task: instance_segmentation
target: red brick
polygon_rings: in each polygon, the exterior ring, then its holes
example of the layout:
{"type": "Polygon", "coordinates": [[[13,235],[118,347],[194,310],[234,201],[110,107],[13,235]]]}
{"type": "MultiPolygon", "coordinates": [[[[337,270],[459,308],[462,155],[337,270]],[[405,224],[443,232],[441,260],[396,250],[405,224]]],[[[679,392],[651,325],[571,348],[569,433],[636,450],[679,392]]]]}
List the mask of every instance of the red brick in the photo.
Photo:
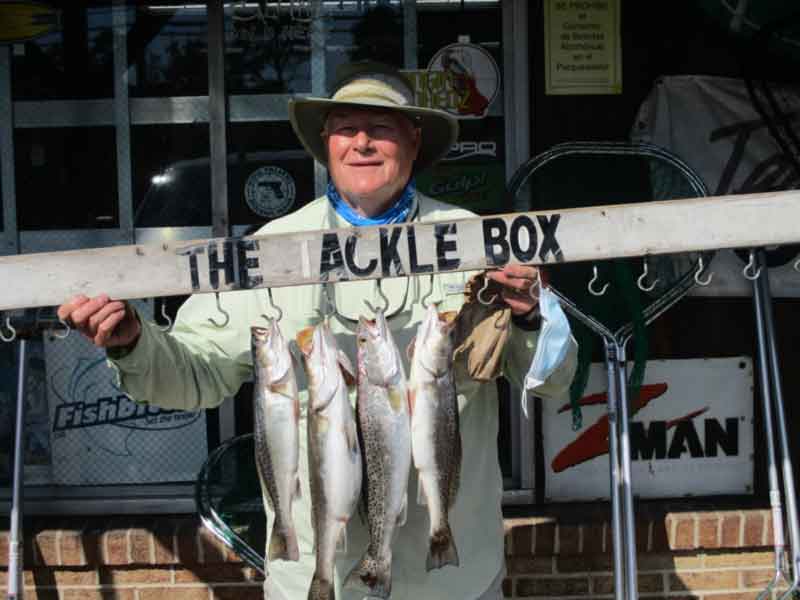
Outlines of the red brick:
{"type": "Polygon", "coordinates": [[[172,583],[172,572],[170,568],[140,568],[125,566],[125,567],[110,569],[100,569],[100,576],[101,582],[105,585],[127,585],[141,583],[147,584],[172,583]]]}
{"type": "Polygon", "coordinates": [[[192,587],[183,588],[175,587],[153,588],[138,588],[138,599],[141,600],[209,600],[210,596],[210,591],[208,587],[192,587]]]}
{"type": "Polygon", "coordinates": [[[643,553],[648,551],[648,543],[649,537],[650,521],[646,519],[637,519],[635,525],[636,529],[635,533],[637,549],[638,552],[643,553]]]}
{"type": "Polygon", "coordinates": [[[703,567],[703,559],[702,555],[682,553],[647,553],[638,555],[637,560],[639,571],[657,570],[660,571],[673,571],[677,572],[687,570],[695,570],[703,567]]]}
{"type": "Polygon", "coordinates": [[[698,548],[715,549],[720,547],[718,534],[719,530],[719,524],[720,520],[718,516],[712,516],[710,517],[701,517],[698,521],[697,525],[698,531],[698,548]]]}
{"type": "Polygon", "coordinates": [[[521,578],[517,580],[516,594],[521,597],[532,596],[564,596],[589,595],[589,581],[587,577],[574,577],[572,578],[553,578],[539,579],[521,578]]]}
{"type": "Polygon", "coordinates": [[[674,537],[671,541],[670,548],[677,550],[686,550],[695,548],[695,524],[693,516],[686,516],[677,518],[674,531],[674,537]]]}
{"type": "Polygon", "coordinates": [[[82,534],[83,549],[87,565],[94,566],[104,564],[103,535],[105,529],[99,522],[90,522],[82,534]]]}
{"type": "Polygon", "coordinates": [[[600,522],[601,523],[592,523],[584,526],[583,539],[583,553],[588,554],[597,554],[603,552],[603,531],[604,523],[600,522]]]}
{"type": "Polygon", "coordinates": [[[556,562],[556,571],[559,573],[598,572],[611,572],[613,569],[613,557],[609,554],[603,554],[599,555],[584,555],[569,557],[557,557],[556,562]]]}
{"type": "Polygon", "coordinates": [[[179,564],[198,564],[197,532],[198,524],[191,520],[186,520],[179,523],[176,534],[178,557],[179,564]]]}
{"type": "Polygon", "coordinates": [[[211,531],[204,527],[201,527],[198,532],[202,561],[207,564],[225,563],[225,546],[211,531]]]}
{"type": "Polygon", "coordinates": [[[513,594],[513,580],[509,578],[505,578],[502,584],[502,588],[503,594],[505,598],[512,598],[513,594]]]}
{"type": "Polygon", "coordinates": [[[533,550],[533,525],[526,524],[524,525],[516,525],[511,531],[513,554],[516,556],[523,556],[531,554],[533,550]]]}
{"type": "Polygon", "coordinates": [[[177,524],[171,520],[162,520],[155,524],[153,532],[155,551],[155,563],[161,565],[173,564],[177,562],[175,543],[177,524]]]}
{"type": "Polygon", "coordinates": [[[757,547],[763,545],[764,523],[764,514],[760,511],[750,511],[745,515],[744,536],[744,547],[757,547]]]}
{"type": "Polygon", "coordinates": [[[260,585],[251,585],[247,586],[216,586],[212,588],[212,598],[215,600],[263,600],[263,587],[260,585]]]}
{"type": "MultiPolygon", "coordinates": [[[[638,574],[638,589],[639,593],[650,593],[663,591],[663,578],[661,574],[638,574]]],[[[593,594],[613,594],[614,590],[614,576],[592,576],[592,590],[593,594]]]]}
{"type": "Polygon", "coordinates": [[[734,570],[729,571],[712,571],[686,572],[678,574],[670,574],[669,581],[670,591],[693,591],[709,589],[719,590],[730,589],[734,589],[738,587],[738,572],[734,570]]]}
{"type": "Polygon", "coordinates": [[[559,543],[559,554],[564,555],[579,554],[580,530],[580,525],[565,525],[559,524],[557,528],[557,532],[559,543]]]}
{"type": "Polygon", "coordinates": [[[130,551],[131,560],[133,564],[144,565],[149,565],[153,563],[152,551],[153,539],[152,533],[147,528],[132,528],[129,535],[130,551]]]}
{"type": "Polygon", "coordinates": [[[83,537],[80,529],[78,530],[62,530],[60,542],[61,550],[61,564],[64,566],[86,566],[87,563],[84,556],[83,547],[83,537]]]}
{"type": "Polygon", "coordinates": [[[653,522],[652,541],[650,551],[656,552],[668,550],[670,549],[669,542],[669,528],[672,522],[668,519],[659,518],[653,522]]]}
{"type": "MultiPolygon", "coordinates": [[[[554,554],[555,527],[555,523],[540,523],[535,526],[534,554],[541,556],[541,555],[554,554]]],[[[515,554],[517,551],[515,542],[515,554]]]]}
{"type": "Polygon", "coordinates": [[[93,590],[89,589],[67,589],[62,591],[61,600],[135,600],[135,593],[133,589],[116,588],[112,589],[93,590]]]}
{"type": "Polygon", "coordinates": [[[98,584],[98,575],[96,570],[92,568],[80,568],[54,569],[38,567],[29,572],[25,573],[26,578],[25,585],[50,586],[91,586],[98,584]]]}
{"type": "Polygon", "coordinates": [[[512,538],[510,530],[504,536],[504,556],[510,556],[513,554],[512,549],[512,538]]]}
{"type": "Polygon", "coordinates": [[[745,568],[762,566],[766,567],[774,564],[774,557],[771,551],[756,552],[728,551],[729,552],[709,553],[705,555],[705,564],[706,568],[734,567],[741,567],[745,568]]]}
{"type": "Polygon", "coordinates": [[[0,567],[8,567],[8,561],[9,545],[8,540],[9,534],[5,531],[0,531],[0,567]]]}
{"type": "Polygon", "coordinates": [[[742,579],[742,587],[747,588],[758,588],[759,590],[763,589],[773,580],[775,573],[775,569],[745,570],[741,571],[742,579]]]}
{"type": "Polygon", "coordinates": [[[179,584],[190,583],[206,583],[211,584],[221,582],[229,583],[232,582],[247,582],[253,580],[253,570],[239,565],[223,563],[209,565],[199,565],[195,566],[190,569],[181,569],[176,567],[174,570],[174,582],[179,584]]]}
{"type": "Polygon", "coordinates": [[[522,574],[551,574],[553,571],[553,558],[549,556],[524,556],[522,557],[511,557],[507,559],[506,563],[509,575],[522,574]]]}
{"type": "Polygon", "coordinates": [[[725,515],[721,520],[721,548],[733,548],[740,547],[741,543],[740,540],[741,518],[739,515],[734,514],[730,515],[725,515]]]}
{"type": "Polygon", "coordinates": [[[705,594],[703,597],[704,600],[754,600],[753,592],[743,592],[739,593],[735,592],[733,593],[709,594],[705,594]]]}
{"type": "Polygon", "coordinates": [[[125,565],[129,564],[128,553],[128,530],[125,526],[106,530],[101,539],[103,546],[103,564],[108,565],[125,565]]]}
{"type": "Polygon", "coordinates": [[[46,566],[58,566],[59,562],[58,553],[57,530],[43,530],[36,533],[34,542],[36,549],[36,560],[35,564],[46,566]]]}
{"type": "Polygon", "coordinates": [[[58,590],[54,589],[44,589],[36,587],[24,587],[24,596],[25,600],[59,600],[58,590]]]}

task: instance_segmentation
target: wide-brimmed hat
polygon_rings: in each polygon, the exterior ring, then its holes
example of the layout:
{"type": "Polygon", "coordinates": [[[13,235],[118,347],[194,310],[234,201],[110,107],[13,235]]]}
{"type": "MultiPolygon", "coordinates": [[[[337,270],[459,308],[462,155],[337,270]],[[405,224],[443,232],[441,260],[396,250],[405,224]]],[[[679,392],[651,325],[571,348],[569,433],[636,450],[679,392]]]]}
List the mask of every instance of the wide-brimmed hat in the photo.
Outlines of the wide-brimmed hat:
{"type": "Polygon", "coordinates": [[[434,164],[443,157],[457,140],[459,127],[455,117],[443,111],[415,106],[413,88],[404,75],[392,67],[374,62],[350,63],[341,69],[331,98],[308,97],[291,99],[288,106],[290,120],[296,134],[305,148],[317,161],[326,166],[328,161],[326,146],[321,134],[328,113],[337,106],[352,106],[385,109],[399,112],[411,119],[422,132],[422,143],[415,164],[415,170],[420,171],[434,164]]]}

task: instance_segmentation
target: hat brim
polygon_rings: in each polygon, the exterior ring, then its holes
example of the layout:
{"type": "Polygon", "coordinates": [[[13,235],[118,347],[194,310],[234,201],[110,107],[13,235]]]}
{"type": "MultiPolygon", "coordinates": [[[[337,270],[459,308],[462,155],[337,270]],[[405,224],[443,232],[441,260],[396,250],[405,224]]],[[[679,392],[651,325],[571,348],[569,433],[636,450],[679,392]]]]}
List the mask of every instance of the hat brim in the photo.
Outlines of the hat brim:
{"type": "Polygon", "coordinates": [[[380,108],[402,113],[409,117],[422,130],[422,143],[415,164],[415,171],[421,171],[433,165],[446,155],[458,138],[459,129],[458,120],[444,111],[433,109],[376,102],[344,102],[330,99],[309,97],[291,99],[288,104],[289,118],[294,131],[304,147],[318,162],[327,167],[328,160],[325,146],[321,134],[328,113],[335,107],[350,106],[375,109],[380,108]]]}

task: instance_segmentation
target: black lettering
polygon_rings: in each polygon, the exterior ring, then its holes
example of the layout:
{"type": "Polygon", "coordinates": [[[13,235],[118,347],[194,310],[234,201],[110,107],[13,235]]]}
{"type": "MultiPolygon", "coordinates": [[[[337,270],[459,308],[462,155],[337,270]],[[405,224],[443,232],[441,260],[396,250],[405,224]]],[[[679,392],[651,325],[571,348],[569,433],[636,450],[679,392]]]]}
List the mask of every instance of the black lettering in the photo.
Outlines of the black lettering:
{"type": "Polygon", "coordinates": [[[355,261],[355,254],[358,237],[357,235],[349,235],[346,241],[345,248],[345,258],[348,270],[358,276],[366,276],[372,273],[375,269],[378,262],[376,258],[372,258],[364,268],[358,266],[355,261]]]}
{"type": "Polygon", "coordinates": [[[705,419],[705,456],[710,457],[714,457],[718,456],[718,447],[722,449],[725,455],[730,456],[735,456],[739,454],[738,435],[738,418],[727,418],[725,422],[725,428],[724,430],[717,419],[705,419]]]}
{"type": "Polygon", "coordinates": [[[137,411],[136,405],[126,396],[117,396],[117,411],[116,420],[125,420],[134,416],[137,411]]]}
{"type": "Polygon", "coordinates": [[[203,247],[198,247],[194,248],[191,248],[187,250],[179,250],[178,255],[189,256],[189,264],[191,283],[192,290],[195,291],[200,289],[199,274],[197,256],[199,254],[203,254],[205,250],[203,247]]]}
{"type": "Polygon", "coordinates": [[[690,418],[677,422],[675,434],[669,447],[667,458],[672,459],[679,459],[684,452],[688,451],[691,457],[703,457],[703,450],[692,420],[690,418]]]}
{"type": "Polygon", "coordinates": [[[507,227],[505,221],[500,218],[488,218],[483,220],[483,229],[485,253],[487,265],[494,266],[503,266],[508,263],[510,255],[509,245],[506,239],[507,227]]]}
{"type": "Polygon", "coordinates": [[[110,397],[105,397],[98,399],[98,422],[104,422],[113,421],[117,415],[117,403],[110,397]]]}
{"type": "Polygon", "coordinates": [[[444,236],[457,234],[457,226],[455,222],[449,224],[439,224],[435,225],[434,233],[436,240],[437,267],[441,271],[453,270],[459,267],[461,261],[459,257],[449,258],[445,255],[449,252],[457,252],[457,242],[453,239],[446,240],[444,236]]]}
{"type": "MultiPolygon", "coordinates": [[[[409,253],[410,269],[411,274],[429,273],[433,272],[433,264],[419,264],[418,259],[418,254],[416,242],[415,230],[413,226],[407,226],[407,236],[409,253]]],[[[437,249],[438,247],[438,237],[437,239],[437,249]]]]}
{"type": "Polygon", "coordinates": [[[389,230],[384,228],[379,228],[380,239],[381,261],[382,274],[386,277],[391,275],[391,266],[394,262],[397,275],[404,275],[405,272],[401,262],[397,247],[403,228],[397,227],[391,230],[391,238],[389,238],[389,230]]]}
{"type": "Polygon", "coordinates": [[[536,229],[532,220],[523,214],[513,219],[510,230],[510,237],[511,248],[515,256],[520,262],[525,263],[529,262],[535,256],[538,243],[536,229]],[[527,230],[528,234],[528,246],[526,250],[521,248],[520,233],[521,229],[527,230]]]}
{"type": "Polygon", "coordinates": [[[241,288],[248,289],[257,287],[263,283],[263,277],[257,274],[251,275],[249,271],[260,267],[258,257],[254,256],[247,257],[247,251],[259,251],[259,244],[257,240],[239,239],[236,244],[239,281],[241,288]]]}
{"type": "Polygon", "coordinates": [[[83,425],[91,425],[97,423],[97,415],[98,407],[96,403],[85,405],[83,413],[83,425]]]}
{"type": "Polygon", "coordinates": [[[631,437],[631,460],[641,460],[664,459],[666,455],[666,425],[664,421],[651,421],[646,430],[643,422],[632,421],[630,424],[631,429],[630,433],[631,437]]]}
{"type": "Polygon", "coordinates": [[[338,235],[335,233],[324,233],[322,241],[321,255],[319,271],[321,279],[326,279],[327,273],[337,270],[342,270],[344,266],[338,235]]]}
{"type": "Polygon", "coordinates": [[[564,262],[564,257],[559,244],[555,236],[556,230],[560,220],[560,214],[553,214],[549,219],[545,216],[537,215],[537,220],[542,232],[543,237],[541,246],[539,250],[539,256],[542,262],[546,262],[548,253],[552,253],[553,257],[556,262],[564,262]]]}
{"type": "Polygon", "coordinates": [[[232,284],[235,280],[233,245],[231,240],[226,240],[222,242],[223,250],[223,259],[220,261],[218,257],[218,250],[216,241],[209,242],[207,250],[209,262],[209,279],[212,289],[217,290],[220,284],[218,271],[223,270],[225,275],[225,284],[232,284]]]}

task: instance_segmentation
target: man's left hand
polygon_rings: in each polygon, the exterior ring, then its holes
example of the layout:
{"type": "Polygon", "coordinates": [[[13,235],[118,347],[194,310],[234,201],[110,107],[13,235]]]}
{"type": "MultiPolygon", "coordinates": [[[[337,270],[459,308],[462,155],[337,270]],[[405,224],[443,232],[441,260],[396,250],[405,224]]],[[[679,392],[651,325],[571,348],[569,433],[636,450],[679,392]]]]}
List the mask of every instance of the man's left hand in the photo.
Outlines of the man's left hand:
{"type": "Polygon", "coordinates": [[[540,271],[537,267],[515,264],[506,266],[498,270],[487,271],[486,276],[490,279],[495,281],[503,286],[501,297],[510,308],[514,316],[528,315],[538,304],[538,292],[540,271]],[[531,287],[535,289],[531,293],[531,287]]]}

